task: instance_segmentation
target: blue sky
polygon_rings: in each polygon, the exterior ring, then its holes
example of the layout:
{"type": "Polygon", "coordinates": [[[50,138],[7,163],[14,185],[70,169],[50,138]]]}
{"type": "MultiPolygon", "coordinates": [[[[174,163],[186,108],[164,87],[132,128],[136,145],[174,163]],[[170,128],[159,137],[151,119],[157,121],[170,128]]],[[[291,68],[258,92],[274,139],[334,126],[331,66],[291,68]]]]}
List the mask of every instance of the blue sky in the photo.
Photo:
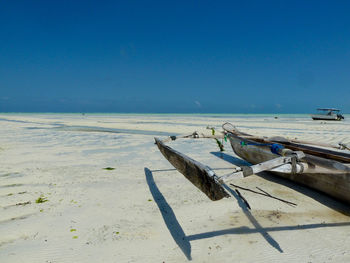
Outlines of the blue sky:
{"type": "Polygon", "coordinates": [[[208,112],[227,113],[312,113],[317,107],[337,107],[350,114],[350,1],[137,1],[14,1],[0,1],[0,112],[153,112],[158,113],[187,112],[204,113],[208,112]]]}

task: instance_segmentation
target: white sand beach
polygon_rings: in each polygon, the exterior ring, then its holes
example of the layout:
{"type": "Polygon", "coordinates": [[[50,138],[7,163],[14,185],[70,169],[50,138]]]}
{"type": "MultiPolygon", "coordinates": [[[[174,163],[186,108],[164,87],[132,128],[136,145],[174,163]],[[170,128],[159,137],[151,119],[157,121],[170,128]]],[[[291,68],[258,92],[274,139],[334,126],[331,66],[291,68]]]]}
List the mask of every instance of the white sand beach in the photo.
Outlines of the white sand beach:
{"type": "MultiPolygon", "coordinates": [[[[243,206],[238,199],[228,198],[214,202],[196,188],[163,157],[154,143],[154,137],[165,137],[174,134],[187,134],[195,131],[208,133],[207,126],[219,129],[224,122],[231,122],[241,130],[251,134],[271,136],[279,135],[287,137],[335,144],[339,142],[350,143],[350,121],[347,115],[343,122],[330,122],[314,121],[306,115],[278,115],[278,119],[271,115],[167,115],[77,114],[0,114],[0,263],[34,262],[249,262],[350,262],[350,207],[317,192],[267,173],[251,176],[235,183],[240,186],[252,189],[258,187],[275,196],[296,203],[296,207],[242,190],[242,194],[249,202],[251,210],[243,206]]],[[[221,155],[214,140],[206,139],[195,140],[185,139],[171,142],[172,147],[213,168],[221,175],[229,172],[223,168],[235,167],[239,162],[229,145],[225,143],[225,152],[221,155]]]]}

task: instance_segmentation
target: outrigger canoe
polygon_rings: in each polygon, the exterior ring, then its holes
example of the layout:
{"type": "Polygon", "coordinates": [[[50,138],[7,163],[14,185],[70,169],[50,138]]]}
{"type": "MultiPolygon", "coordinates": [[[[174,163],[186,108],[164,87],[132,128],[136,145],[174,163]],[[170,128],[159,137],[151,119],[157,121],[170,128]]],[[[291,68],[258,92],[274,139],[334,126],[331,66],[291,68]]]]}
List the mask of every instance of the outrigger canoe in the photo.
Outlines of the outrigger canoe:
{"type": "MultiPolygon", "coordinates": [[[[223,176],[217,176],[211,168],[173,149],[160,140],[155,138],[156,143],[159,149],[166,159],[180,172],[212,200],[219,200],[230,195],[226,184],[230,181],[244,178],[262,171],[268,171],[303,185],[321,192],[350,205],[350,154],[345,152],[336,151],[328,148],[312,146],[308,144],[303,144],[294,142],[281,137],[274,137],[270,138],[262,137],[257,137],[241,132],[234,128],[226,128],[224,123],[224,135],[229,141],[236,155],[253,165],[251,166],[235,168],[231,174],[223,176]]],[[[175,140],[174,135],[171,140],[175,140]]]]}

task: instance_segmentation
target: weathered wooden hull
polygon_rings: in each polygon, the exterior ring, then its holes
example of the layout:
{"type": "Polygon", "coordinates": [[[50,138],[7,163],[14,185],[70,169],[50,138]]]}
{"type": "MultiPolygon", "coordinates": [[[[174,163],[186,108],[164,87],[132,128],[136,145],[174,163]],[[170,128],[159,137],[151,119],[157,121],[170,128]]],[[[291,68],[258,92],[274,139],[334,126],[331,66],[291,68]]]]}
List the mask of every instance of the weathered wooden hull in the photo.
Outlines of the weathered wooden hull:
{"type": "Polygon", "coordinates": [[[163,142],[156,138],[155,137],[155,142],[163,155],[169,162],[193,184],[204,193],[213,201],[219,200],[225,197],[229,197],[229,195],[221,185],[221,184],[217,182],[217,177],[213,171],[208,167],[175,150],[170,147],[165,145],[163,142]]]}
{"type": "MultiPolygon", "coordinates": [[[[306,154],[301,163],[305,163],[307,168],[303,172],[298,174],[274,172],[277,175],[288,179],[324,193],[337,199],[350,204],[350,169],[346,164],[336,161],[309,154],[306,154]]],[[[267,161],[278,157],[278,155],[273,153],[268,145],[264,145],[260,142],[240,137],[239,135],[228,133],[228,137],[230,141],[233,151],[240,157],[250,163],[255,164],[267,161]]],[[[341,158],[345,158],[343,155],[341,158]]]]}

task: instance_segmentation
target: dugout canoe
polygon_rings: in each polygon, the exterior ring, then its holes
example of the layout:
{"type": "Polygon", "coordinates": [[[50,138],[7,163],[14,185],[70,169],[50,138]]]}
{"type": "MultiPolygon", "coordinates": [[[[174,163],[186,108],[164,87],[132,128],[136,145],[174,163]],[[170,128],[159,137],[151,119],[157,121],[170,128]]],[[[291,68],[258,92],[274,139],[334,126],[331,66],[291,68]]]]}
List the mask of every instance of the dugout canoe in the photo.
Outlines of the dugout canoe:
{"type": "Polygon", "coordinates": [[[278,157],[278,154],[271,151],[271,146],[277,144],[284,148],[294,151],[303,151],[305,155],[298,163],[303,167],[302,171],[297,173],[287,172],[272,172],[277,175],[321,192],[350,205],[350,154],[320,147],[300,144],[287,141],[273,140],[258,138],[245,133],[242,133],[236,130],[226,131],[226,136],[229,140],[233,150],[239,157],[252,164],[258,164],[278,157]]]}

